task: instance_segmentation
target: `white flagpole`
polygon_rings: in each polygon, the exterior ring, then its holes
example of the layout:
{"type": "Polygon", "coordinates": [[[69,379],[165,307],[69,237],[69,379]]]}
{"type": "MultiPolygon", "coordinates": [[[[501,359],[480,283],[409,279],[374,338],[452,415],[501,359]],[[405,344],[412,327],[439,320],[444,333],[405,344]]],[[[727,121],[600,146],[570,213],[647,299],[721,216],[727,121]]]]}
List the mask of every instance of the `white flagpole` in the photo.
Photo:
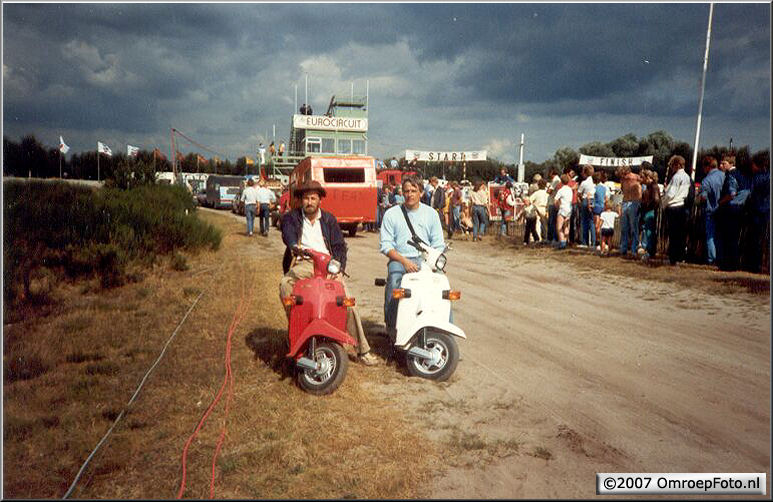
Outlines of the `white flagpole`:
{"type": "Polygon", "coordinates": [[[61,148],[60,146],[59,153],[59,159],[60,175],[60,179],[62,179],[62,155],[61,148]]]}
{"type": "Polygon", "coordinates": [[[694,181],[697,168],[697,162],[702,115],[702,111],[704,95],[710,44],[712,18],[713,16],[713,8],[714,4],[710,2],[710,7],[708,25],[706,39],[706,43],[701,84],[699,106],[697,120],[693,154],[691,178],[694,181]]]}
{"type": "Polygon", "coordinates": [[[519,165],[517,177],[517,182],[524,182],[525,172],[523,160],[524,148],[524,142],[525,136],[523,132],[520,139],[519,156],[519,165]]]}

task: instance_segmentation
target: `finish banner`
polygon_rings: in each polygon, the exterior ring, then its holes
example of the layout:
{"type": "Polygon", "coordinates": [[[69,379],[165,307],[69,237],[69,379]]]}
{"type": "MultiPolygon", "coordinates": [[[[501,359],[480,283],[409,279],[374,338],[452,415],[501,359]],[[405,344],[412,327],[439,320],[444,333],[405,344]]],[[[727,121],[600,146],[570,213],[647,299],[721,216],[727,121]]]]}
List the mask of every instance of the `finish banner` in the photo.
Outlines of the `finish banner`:
{"type": "Polygon", "coordinates": [[[405,150],[405,159],[409,162],[413,160],[430,162],[443,161],[485,161],[487,156],[487,150],[475,151],[427,151],[405,150]]]}
{"type": "Polygon", "coordinates": [[[653,159],[652,155],[648,156],[634,157],[600,157],[581,154],[579,162],[580,166],[588,164],[595,166],[608,167],[630,166],[641,165],[644,161],[652,163],[653,159]]]}
{"type": "Polygon", "coordinates": [[[295,114],[293,117],[293,127],[297,129],[325,130],[340,131],[368,132],[368,118],[333,117],[313,115],[305,115],[295,114]]]}

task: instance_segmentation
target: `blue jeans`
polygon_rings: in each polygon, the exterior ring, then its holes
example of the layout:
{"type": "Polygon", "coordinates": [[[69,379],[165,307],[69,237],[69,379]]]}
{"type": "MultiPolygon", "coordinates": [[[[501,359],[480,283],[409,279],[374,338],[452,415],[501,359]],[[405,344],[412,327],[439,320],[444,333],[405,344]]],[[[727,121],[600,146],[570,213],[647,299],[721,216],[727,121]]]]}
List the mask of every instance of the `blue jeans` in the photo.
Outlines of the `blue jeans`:
{"type": "Polygon", "coordinates": [[[650,210],[645,213],[643,219],[643,227],[642,244],[650,258],[656,256],[657,244],[657,234],[655,210],[650,210]]]}
{"type": "Polygon", "coordinates": [[[593,208],[590,209],[583,205],[581,211],[581,243],[595,248],[597,238],[595,230],[593,208]]]}
{"type": "Polygon", "coordinates": [[[454,231],[461,230],[460,219],[461,206],[451,206],[452,212],[452,232],[454,231]]]}
{"type": "Polygon", "coordinates": [[[479,234],[485,234],[485,230],[487,218],[487,210],[485,206],[479,205],[473,205],[472,209],[473,229],[473,237],[475,241],[479,234]]]}
{"type": "Polygon", "coordinates": [[[247,226],[247,231],[248,235],[252,235],[254,228],[254,220],[256,213],[256,204],[245,204],[245,211],[247,226]]]}
{"type": "Polygon", "coordinates": [[[510,215],[512,213],[508,210],[503,211],[501,208],[499,209],[501,217],[500,230],[500,235],[502,236],[506,236],[507,224],[506,217],[507,219],[510,215]]]}
{"type": "Polygon", "coordinates": [[[640,201],[624,201],[622,205],[621,232],[620,250],[621,254],[627,254],[629,239],[631,243],[630,251],[635,254],[638,247],[638,231],[639,215],[640,201]]]}
{"type": "Polygon", "coordinates": [[[707,261],[708,264],[714,264],[717,259],[717,250],[716,241],[718,241],[717,236],[715,218],[715,213],[705,213],[705,220],[706,245],[707,261]]]}
{"type": "Polygon", "coordinates": [[[548,241],[553,242],[558,240],[557,234],[556,221],[558,210],[552,203],[548,208],[547,238],[548,241]]]}
{"type": "Polygon", "coordinates": [[[269,204],[265,203],[260,203],[260,212],[259,216],[260,228],[261,233],[267,235],[270,227],[270,213],[269,204]]]}

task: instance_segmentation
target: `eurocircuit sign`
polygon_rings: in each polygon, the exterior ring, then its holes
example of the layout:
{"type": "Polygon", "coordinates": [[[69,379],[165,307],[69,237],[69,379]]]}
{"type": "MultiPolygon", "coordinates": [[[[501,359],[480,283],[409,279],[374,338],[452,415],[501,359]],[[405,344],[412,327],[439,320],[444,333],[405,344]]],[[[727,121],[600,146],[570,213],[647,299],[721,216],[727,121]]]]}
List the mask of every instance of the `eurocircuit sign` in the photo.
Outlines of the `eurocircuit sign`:
{"type": "Polygon", "coordinates": [[[487,150],[475,151],[427,151],[405,150],[405,159],[409,161],[413,160],[429,162],[442,161],[485,161],[487,157],[487,150]]]}
{"type": "Polygon", "coordinates": [[[344,131],[367,132],[368,128],[368,118],[336,117],[294,114],[293,117],[293,127],[297,129],[327,130],[338,131],[344,131]]]}

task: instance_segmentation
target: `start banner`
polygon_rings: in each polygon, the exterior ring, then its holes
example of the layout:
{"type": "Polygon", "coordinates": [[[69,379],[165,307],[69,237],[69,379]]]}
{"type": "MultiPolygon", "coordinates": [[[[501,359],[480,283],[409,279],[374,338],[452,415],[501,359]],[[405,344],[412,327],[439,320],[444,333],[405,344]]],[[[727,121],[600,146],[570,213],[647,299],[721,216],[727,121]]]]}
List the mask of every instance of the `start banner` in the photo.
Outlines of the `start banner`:
{"type": "Polygon", "coordinates": [[[632,157],[600,157],[581,154],[580,157],[579,164],[582,165],[589,164],[594,166],[609,167],[630,166],[641,165],[644,161],[652,163],[653,159],[652,155],[648,156],[632,157]]]}
{"type": "Polygon", "coordinates": [[[409,162],[413,160],[429,162],[444,161],[486,161],[487,150],[475,151],[427,151],[405,150],[405,159],[409,162]]]}

